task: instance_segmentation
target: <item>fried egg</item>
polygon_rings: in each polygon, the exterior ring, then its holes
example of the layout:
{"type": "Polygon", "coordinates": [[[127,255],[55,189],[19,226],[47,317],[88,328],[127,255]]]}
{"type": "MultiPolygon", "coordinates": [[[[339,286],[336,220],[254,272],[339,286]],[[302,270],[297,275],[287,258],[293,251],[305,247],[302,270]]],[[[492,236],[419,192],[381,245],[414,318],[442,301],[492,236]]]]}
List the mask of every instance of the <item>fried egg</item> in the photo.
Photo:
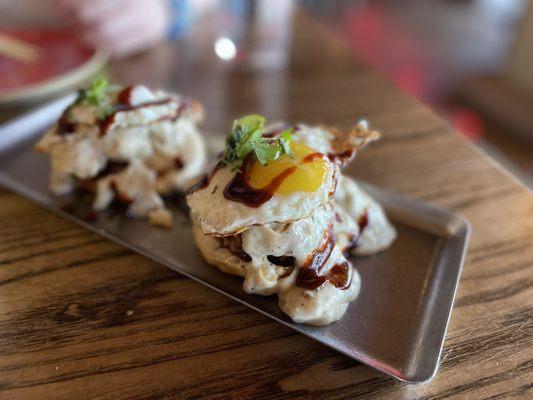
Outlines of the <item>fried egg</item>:
{"type": "MultiPolygon", "coordinates": [[[[226,272],[243,277],[243,290],[248,293],[268,296],[276,293],[281,310],[295,322],[321,326],[335,322],[344,315],[350,302],[357,298],[362,280],[345,253],[369,254],[388,247],[396,235],[394,229],[389,223],[382,208],[351,179],[341,176],[340,168],[353,158],[358,148],[379,136],[362,121],[352,131],[343,133],[329,128],[296,125],[290,145],[294,156],[284,155],[264,165],[255,159],[244,159],[239,172],[220,161],[199,185],[188,193],[187,199],[191,212],[196,243],[207,262],[226,272]]],[[[268,131],[267,138],[276,137],[276,133],[268,131]]]]}
{"type": "Polygon", "coordinates": [[[233,171],[230,167],[220,163],[212,170],[206,185],[190,192],[187,198],[193,218],[198,221],[203,232],[208,234],[227,235],[242,232],[252,226],[275,222],[283,223],[305,218],[317,208],[327,203],[334,192],[339,168],[322,154],[302,143],[294,142],[291,145],[295,157],[285,155],[262,166],[256,159],[241,168],[245,187],[237,187],[234,191],[244,192],[242,201],[235,200],[231,190],[235,183],[239,171],[233,171]],[[261,204],[255,203],[255,198],[265,196],[269,198],[261,204]]]}
{"type": "Polygon", "coordinates": [[[330,128],[322,126],[311,126],[304,124],[299,124],[294,127],[293,138],[326,155],[333,161],[337,163],[342,167],[349,163],[355,156],[357,151],[371,142],[377,140],[380,136],[379,132],[370,129],[366,120],[360,120],[350,131],[342,131],[334,128],[330,128]]]}

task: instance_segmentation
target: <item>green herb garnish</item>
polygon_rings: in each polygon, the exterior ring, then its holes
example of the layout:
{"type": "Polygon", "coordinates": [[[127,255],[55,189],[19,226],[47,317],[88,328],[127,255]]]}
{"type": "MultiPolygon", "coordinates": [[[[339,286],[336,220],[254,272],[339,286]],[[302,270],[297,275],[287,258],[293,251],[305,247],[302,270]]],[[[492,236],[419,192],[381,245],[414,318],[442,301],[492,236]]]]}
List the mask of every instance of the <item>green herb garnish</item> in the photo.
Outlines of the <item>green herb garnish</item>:
{"type": "Polygon", "coordinates": [[[102,106],[97,109],[96,114],[96,115],[99,120],[103,120],[108,116],[114,113],[114,107],[110,105],[107,106],[102,106]]]}
{"type": "Polygon", "coordinates": [[[290,146],[291,136],[292,129],[288,129],[280,133],[277,138],[264,137],[264,131],[265,117],[258,115],[249,115],[234,121],[232,130],[226,141],[226,149],[223,161],[234,170],[238,170],[247,156],[251,154],[263,165],[267,165],[268,162],[276,160],[285,154],[293,156],[290,146]]]}
{"type": "Polygon", "coordinates": [[[89,104],[93,105],[97,107],[101,106],[105,98],[106,92],[108,85],[108,81],[104,75],[98,75],[93,78],[89,87],[81,91],[81,102],[84,104],[89,104]]]}
{"type": "Polygon", "coordinates": [[[105,97],[107,93],[112,88],[109,84],[107,79],[104,74],[99,74],[93,78],[88,88],[80,90],[79,96],[75,104],[90,105],[95,107],[95,113],[98,120],[104,120],[106,117],[114,112],[114,107],[109,103],[109,99],[105,97]]]}

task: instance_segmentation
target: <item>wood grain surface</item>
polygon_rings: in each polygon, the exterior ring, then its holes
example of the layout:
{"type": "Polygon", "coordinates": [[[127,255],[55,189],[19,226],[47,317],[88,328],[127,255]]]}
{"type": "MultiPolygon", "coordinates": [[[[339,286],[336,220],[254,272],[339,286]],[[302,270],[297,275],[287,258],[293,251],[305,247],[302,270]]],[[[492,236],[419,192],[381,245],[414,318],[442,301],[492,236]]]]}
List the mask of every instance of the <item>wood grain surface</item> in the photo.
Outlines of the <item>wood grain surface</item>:
{"type": "Polygon", "coordinates": [[[383,139],[361,154],[351,170],[357,178],[458,211],[473,224],[473,233],[445,344],[440,371],[431,382],[420,385],[405,385],[320,345],[207,288],[39,208],[28,201],[7,191],[0,191],[0,399],[63,399],[272,398],[393,399],[533,399],[533,202],[531,193],[471,146],[426,107],[400,93],[387,80],[363,66],[329,33],[300,13],[296,21],[289,72],[267,73],[240,72],[211,58],[209,34],[194,36],[194,45],[162,46],[144,55],[113,64],[113,76],[124,81],[142,81],[193,95],[207,106],[205,129],[210,133],[224,132],[233,116],[252,111],[264,112],[269,118],[326,123],[345,127],[362,115],[383,132],[383,139]]]}

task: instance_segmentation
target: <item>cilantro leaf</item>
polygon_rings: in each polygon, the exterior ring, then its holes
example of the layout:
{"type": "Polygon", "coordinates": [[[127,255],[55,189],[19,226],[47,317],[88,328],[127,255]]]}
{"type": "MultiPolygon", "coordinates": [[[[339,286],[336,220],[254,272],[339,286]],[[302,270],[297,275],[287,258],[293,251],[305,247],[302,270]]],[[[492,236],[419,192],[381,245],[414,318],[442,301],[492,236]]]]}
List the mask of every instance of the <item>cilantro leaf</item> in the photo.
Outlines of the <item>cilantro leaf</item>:
{"type": "Polygon", "coordinates": [[[271,161],[277,160],[280,157],[285,154],[293,156],[290,146],[292,128],[282,132],[278,138],[273,138],[263,137],[264,133],[265,117],[258,115],[249,115],[234,121],[231,133],[229,135],[226,142],[227,146],[224,157],[224,162],[235,170],[240,168],[245,158],[251,154],[263,165],[267,165],[271,161]]]}
{"type": "Polygon", "coordinates": [[[294,155],[290,147],[290,142],[292,139],[292,134],[293,130],[294,129],[290,128],[281,132],[278,138],[278,141],[282,149],[282,152],[292,157],[294,157],[294,155]]]}
{"type": "Polygon", "coordinates": [[[259,140],[255,141],[251,144],[252,150],[256,157],[259,162],[263,165],[268,164],[268,161],[278,158],[278,149],[272,146],[265,140],[259,140]]]}
{"type": "Polygon", "coordinates": [[[287,129],[286,129],[279,134],[279,138],[289,142],[292,140],[292,134],[294,130],[293,128],[289,128],[287,129]]]}
{"type": "Polygon", "coordinates": [[[101,105],[105,98],[106,92],[108,85],[108,81],[104,75],[98,75],[93,78],[88,88],[81,91],[81,102],[85,104],[89,104],[93,105],[97,107],[101,105]]]}

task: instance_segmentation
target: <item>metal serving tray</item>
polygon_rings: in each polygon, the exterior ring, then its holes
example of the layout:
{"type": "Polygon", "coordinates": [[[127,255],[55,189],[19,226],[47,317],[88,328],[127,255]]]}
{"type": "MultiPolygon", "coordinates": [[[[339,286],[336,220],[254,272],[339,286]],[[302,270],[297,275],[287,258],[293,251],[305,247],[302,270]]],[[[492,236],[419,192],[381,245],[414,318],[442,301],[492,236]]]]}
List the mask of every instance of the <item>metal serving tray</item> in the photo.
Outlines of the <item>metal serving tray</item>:
{"type": "Polygon", "coordinates": [[[153,227],[143,220],[124,219],[119,225],[114,214],[105,213],[89,218],[90,213],[86,205],[67,210],[68,199],[51,197],[47,189],[49,165],[47,157],[32,150],[35,141],[58,117],[73,97],[66,97],[0,127],[0,184],[34,201],[45,208],[88,229],[144,255],[170,268],[210,287],[350,357],[403,381],[417,383],[431,379],[436,371],[470,232],[469,223],[457,214],[368,185],[363,185],[384,207],[398,231],[398,238],[389,250],[375,256],[353,259],[362,279],[360,296],[353,302],[342,320],[327,327],[313,327],[295,324],[278,309],[276,297],[251,296],[243,292],[240,279],[220,272],[203,261],[196,249],[191,231],[183,212],[176,206],[174,211],[176,220],[172,231],[153,227]]]}

